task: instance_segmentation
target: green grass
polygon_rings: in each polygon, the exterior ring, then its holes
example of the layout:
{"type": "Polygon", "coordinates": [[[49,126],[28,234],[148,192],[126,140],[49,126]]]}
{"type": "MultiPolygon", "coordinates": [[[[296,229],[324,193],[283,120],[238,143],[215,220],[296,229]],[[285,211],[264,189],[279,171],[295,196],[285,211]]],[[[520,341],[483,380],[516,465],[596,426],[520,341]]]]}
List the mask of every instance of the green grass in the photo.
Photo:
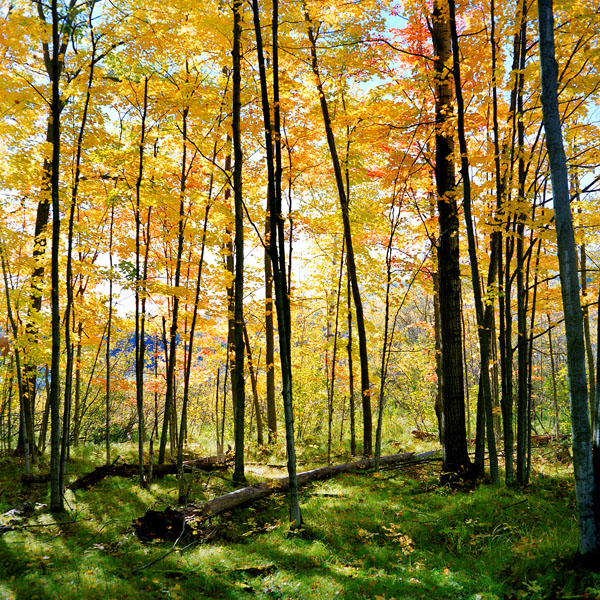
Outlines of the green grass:
{"type": "MultiPolygon", "coordinates": [[[[162,508],[177,501],[177,480],[173,476],[154,482],[149,490],[142,490],[135,480],[108,478],[89,491],[68,492],[69,513],[57,518],[42,506],[25,523],[34,526],[0,535],[0,599],[106,599],[299,598],[380,598],[493,599],[600,598],[600,576],[575,569],[570,560],[577,545],[572,474],[552,461],[537,460],[533,482],[526,491],[483,484],[473,490],[453,491],[437,485],[439,464],[369,473],[349,474],[302,488],[301,500],[305,526],[299,533],[288,534],[286,497],[275,496],[212,521],[210,528],[214,538],[174,552],[147,569],[134,570],[166,554],[172,542],[140,543],[134,535],[130,522],[150,508],[162,508]]],[[[18,480],[21,466],[10,456],[0,458],[0,512],[4,512],[28,499],[48,504],[47,485],[21,486],[18,480]]],[[[192,497],[198,501],[232,490],[231,484],[215,475],[195,479],[192,497]]],[[[72,477],[102,463],[102,456],[87,446],[73,455],[72,477]]],[[[119,452],[128,459],[133,449],[124,447],[119,452]]]]}

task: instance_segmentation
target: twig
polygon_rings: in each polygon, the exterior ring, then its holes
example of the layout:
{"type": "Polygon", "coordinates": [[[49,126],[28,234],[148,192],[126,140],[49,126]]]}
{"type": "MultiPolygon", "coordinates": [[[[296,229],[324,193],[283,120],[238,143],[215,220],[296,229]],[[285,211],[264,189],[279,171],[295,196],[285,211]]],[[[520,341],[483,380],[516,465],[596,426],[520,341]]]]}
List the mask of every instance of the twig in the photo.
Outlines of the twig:
{"type": "MultiPolygon", "coordinates": [[[[149,567],[161,561],[174,552],[175,552],[177,545],[183,536],[186,530],[186,523],[184,522],[181,533],[172,545],[171,549],[164,554],[157,558],[143,565],[132,570],[131,573],[132,575],[149,567]]],[[[196,542],[192,542],[192,544],[189,544],[183,548],[186,548],[195,543],[196,542]]]]}

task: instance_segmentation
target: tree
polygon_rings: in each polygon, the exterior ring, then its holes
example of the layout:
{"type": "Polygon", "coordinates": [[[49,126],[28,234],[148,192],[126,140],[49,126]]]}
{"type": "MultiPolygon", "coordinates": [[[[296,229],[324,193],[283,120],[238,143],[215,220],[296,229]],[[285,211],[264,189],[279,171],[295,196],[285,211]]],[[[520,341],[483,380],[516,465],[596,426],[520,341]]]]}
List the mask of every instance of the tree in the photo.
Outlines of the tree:
{"type": "Polygon", "coordinates": [[[553,194],[563,308],[565,315],[565,330],[567,338],[567,356],[573,437],[572,441],[574,464],[579,537],[579,551],[584,556],[596,556],[600,550],[600,537],[598,528],[600,523],[600,507],[597,490],[600,461],[600,440],[593,439],[593,449],[588,408],[585,347],[583,329],[583,318],[580,301],[577,262],[577,252],[573,229],[566,157],[562,138],[561,121],[558,106],[558,66],[555,56],[553,0],[538,0],[538,11],[540,42],[539,47],[541,72],[543,124],[545,132],[553,194]]]}
{"type": "Polygon", "coordinates": [[[298,529],[302,524],[302,515],[299,502],[299,489],[297,473],[295,442],[291,352],[291,316],[286,263],[284,228],[281,204],[282,188],[281,126],[280,117],[278,28],[279,24],[279,1],[274,0],[272,16],[273,57],[273,121],[271,121],[271,113],[266,74],[259,7],[258,0],[253,0],[252,5],[258,56],[262,108],[267,160],[267,189],[269,224],[269,244],[265,248],[269,254],[272,267],[279,339],[286,440],[286,446],[290,504],[290,521],[292,529],[298,529]]]}
{"type": "Polygon", "coordinates": [[[64,512],[64,481],[60,475],[60,387],[61,371],[60,367],[61,347],[61,320],[59,299],[60,221],[60,114],[62,107],[59,84],[61,59],[60,54],[60,27],[57,0],[52,0],[51,8],[52,22],[52,91],[49,120],[52,124],[52,135],[50,139],[52,145],[50,185],[52,210],[51,294],[52,351],[51,358],[50,406],[51,416],[51,494],[50,507],[52,512],[64,512]]]}
{"type": "Polygon", "coordinates": [[[242,178],[243,157],[241,135],[241,50],[242,16],[243,5],[241,0],[233,0],[233,46],[232,50],[233,64],[233,96],[232,121],[234,162],[233,183],[235,226],[235,239],[234,243],[235,253],[234,310],[234,367],[232,371],[232,382],[234,409],[235,449],[235,461],[234,480],[241,483],[245,481],[244,468],[244,434],[245,404],[244,357],[245,353],[243,331],[244,321],[243,308],[244,290],[244,244],[242,178]]]}
{"type": "Polygon", "coordinates": [[[441,344],[441,388],[442,418],[441,435],[443,450],[443,478],[468,475],[471,467],[466,440],[462,346],[460,273],[458,236],[459,231],[455,184],[455,171],[452,154],[454,150],[453,134],[448,131],[447,123],[452,113],[451,71],[449,67],[452,57],[450,18],[447,5],[440,0],[434,3],[432,19],[432,35],[435,54],[436,94],[435,172],[439,227],[437,255],[438,261],[441,344]]]}
{"type": "Polygon", "coordinates": [[[359,346],[363,416],[363,452],[366,457],[373,454],[371,395],[372,391],[369,379],[369,362],[366,331],[363,306],[357,274],[350,220],[349,204],[331,121],[328,103],[319,71],[315,31],[305,2],[303,2],[304,14],[304,19],[307,25],[312,70],[315,76],[316,83],[327,141],[335,177],[336,187],[342,213],[346,251],[346,261],[355,309],[359,346]]]}

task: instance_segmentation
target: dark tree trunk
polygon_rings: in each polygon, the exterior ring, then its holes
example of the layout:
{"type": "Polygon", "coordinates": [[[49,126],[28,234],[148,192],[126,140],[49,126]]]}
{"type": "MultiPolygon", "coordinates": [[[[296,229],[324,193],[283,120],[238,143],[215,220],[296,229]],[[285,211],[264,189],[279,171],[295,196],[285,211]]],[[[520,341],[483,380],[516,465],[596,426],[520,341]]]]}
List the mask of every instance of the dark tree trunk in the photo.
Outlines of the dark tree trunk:
{"type": "Polygon", "coordinates": [[[244,323],[243,331],[247,355],[247,359],[252,389],[254,410],[256,415],[257,437],[257,442],[259,446],[264,446],[264,441],[263,428],[261,411],[258,390],[257,375],[253,360],[252,350],[246,324],[244,323]]]}
{"type": "Polygon", "coordinates": [[[110,425],[111,403],[111,353],[112,331],[113,307],[113,301],[112,297],[113,291],[113,238],[114,216],[114,206],[111,206],[110,226],[109,235],[109,301],[106,340],[106,381],[105,414],[105,433],[106,465],[110,465],[110,451],[111,447],[110,440],[110,425]]]}
{"type": "MultiPolygon", "coordinates": [[[[175,369],[177,357],[177,347],[179,300],[178,289],[180,284],[182,257],[183,253],[185,221],[185,199],[188,168],[187,159],[187,119],[190,108],[186,106],[183,110],[182,121],[182,161],[180,175],[180,196],[178,220],[177,250],[175,272],[172,316],[169,334],[169,351],[167,365],[164,417],[159,450],[159,465],[164,463],[169,420],[165,417],[176,411],[174,391],[175,387],[175,369]]],[[[185,426],[182,418],[181,427],[185,426]]]]}
{"type": "Polygon", "coordinates": [[[349,400],[350,422],[350,452],[352,456],[356,456],[356,444],[355,403],[354,375],[353,356],[353,330],[350,279],[348,275],[347,280],[347,299],[348,313],[347,317],[348,327],[348,335],[347,350],[348,360],[349,382],[349,400]]]}
{"type": "Polygon", "coordinates": [[[51,100],[52,146],[51,179],[52,221],[51,280],[51,314],[52,346],[50,396],[51,428],[51,449],[50,468],[51,474],[50,497],[50,510],[55,513],[64,511],[63,487],[60,475],[60,369],[61,347],[61,319],[59,301],[60,271],[60,205],[59,192],[60,160],[60,123],[61,103],[59,85],[60,70],[59,65],[63,60],[60,56],[59,19],[57,0],[52,0],[52,96],[51,100]]]}
{"type": "MultiPolygon", "coordinates": [[[[136,202],[135,211],[136,233],[136,267],[135,271],[136,283],[135,291],[136,333],[135,361],[136,369],[136,400],[138,423],[138,452],[140,485],[145,488],[148,483],[145,475],[144,462],[144,439],[145,435],[144,414],[144,392],[143,388],[145,355],[145,307],[147,259],[141,267],[141,249],[140,236],[142,232],[141,217],[141,188],[144,172],[144,153],[148,99],[148,76],[144,80],[144,87],[143,106],[139,147],[138,175],[136,182],[136,202]]],[[[150,209],[148,209],[148,216],[147,225],[148,229],[145,247],[145,257],[148,253],[150,218],[150,209]]]]}
{"type": "Polygon", "coordinates": [[[286,269],[284,222],[282,211],[282,170],[278,54],[278,0],[273,3],[272,25],[273,43],[273,122],[271,127],[270,112],[258,0],[253,0],[252,4],[256,37],[261,89],[261,98],[267,155],[268,183],[268,212],[270,216],[270,235],[268,248],[272,265],[278,328],[282,377],[282,390],[286,436],[287,463],[289,482],[290,514],[291,529],[298,529],[302,523],[302,517],[299,500],[295,445],[291,353],[291,316],[286,269]]]}
{"type": "Polygon", "coordinates": [[[442,425],[443,467],[444,479],[467,474],[471,468],[466,439],[462,348],[462,330],[460,317],[461,301],[459,251],[459,222],[455,191],[455,170],[452,158],[454,147],[452,135],[446,132],[446,123],[452,112],[452,95],[451,74],[446,67],[451,59],[451,36],[449,19],[443,16],[439,3],[434,2],[432,34],[435,54],[436,96],[436,157],[435,170],[439,223],[438,256],[442,374],[441,380],[442,410],[442,425]]]}
{"type": "MultiPolygon", "coordinates": [[[[33,258],[34,267],[31,275],[29,312],[25,330],[30,343],[37,343],[39,331],[36,323],[42,304],[42,292],[45,273],[44,257],[46,253],[47,241],[47,227],[49,219],[52,196],[53,174],[52,158],[45,157],[43,162],[40,198],[37,209],[34,235],[33,258]]],[[[54,116],[59,119],[64,105],[60,95],[58,86],[64,65],[64,58],[68,45],[69,37],[66,31],[60,32],[58,8],[57,3],[50,3],[50,15],[53,29],[56,21],[56,32],[52,32],[52,45],[45,41],[41,43],[45,69],[52,87],[52,98],[50,102],[50,113],[47,124],[46,142],[50,144],[60,135],[55,131],[54,116]],[[57,99],[54,98],[54,90],[55,80],[57,88],[57,99]]],[[[27,432],[31,456],[35,457],[36,451],[34,429],[37,369],[34,358],[28,353],[24,353],[22,364],[22,398],[20,419],[23,423],[20,429],[17,451],[23,448],[23,431],[27,432]]],[[[70,0],[66,10],[65,20],[70,21],[77,0],[70,0]]],[[[38,1],[37,6],[39,20],[47,24],[44,5],[38,1]]],[[[60,126],[57,119],[56,128],[60,126]]]]}
{"type": "Polygon", "coordinates": [[[369,378],[368,351],[364,314],[356,268],[349,213],[349,205],[330,116],[328,104],[321,79],[319,70],[314,29],[305,3],[303,3],[304,11],[304,19],[308,26],[308,33],[310,48],[312,70],[316,79],[324,125],[333,167],[342,215],[346,248],[346,260],[356,314],[356,319],[359,344],[363,417],[363,452],[366,457],[373,454],[372,428],[371,389],[369,378]]]}
{"type": "Polygon", "coordinates": [[[242,186],[242,164],[243,158],[241,138],[241,45],[243,4],[241,0],[234,0],[233,5],[233,79],[232,135],[234,159],[233,184],[235,224],[235,239],[234,243],[235,259],[234,308],[234,367],[232,371],[232,382],[234,413],[235,467],[233,477],[236,482],[245,482],[244,466],[245,404],[244,353],[245,355],[243,333],[244,318],[243,316],[244,254],[243,207],[242,186]]]}
{"type": "Polygon", "coordinates": [[[277,419],[275,397],[275,376],[274,353],[274,320],[273,315],[274,311],[273,298],[273,276],[270,256],[269,255],[268,240],[270,236],[271,222],[271,216],[267,205],[267,215],[265,221],[265,249],[264,253],[265,275],[265,356],[266,364],[265,368],[266,374],[266,398],[267,416],[268,438],[269,444],[275,443],[277,436],[277,419]]]}
{"type": "MultiPolygon", "coordinates": [[[[67,300],[64,319],[65,328],[66,366],[63,414],[61,454],[60,463],[60,489],[65,490],[66,472],[70,446],[71,414],[74,361],[74,346],[71,340],[71,335],[75,328],[75,319],[73,314],[74,306],[72,257],[73,249],[73,236],[75,216],[81,172],[81,156],[94,76],[94,69],[96,58],[96,41],[92,27],[93,3],[90,9],[88,22],[91,32],[91,40],[92,52],[90,62],[90,69],[87,83],[86,96],[78,134],[76,149],[74,178],[71,193],[71,201],[69,209],[67,253],[66,280],[67,300]]],[[[80,323],[77,347],[78,352],[77,356],[78,360],[75,368],[78,375],[80,368],[81,346],[81,338],[82,328],[80,323]]],[[[75,431],[77,436],[74,443],[76,444],[79,433],[79,425],[75,431]]]]}
{"type": "MultiPolygon", "coordinates": [[[[493,303],[489,302],[484,310],[484,301],[481,285],[475,239],[475,228],[471,211],[471,187],[468,154],[464,118],[464,105],[460,69],[460,60],[454,0],[448,1],[452,42],[453,65],[457,110],[457,123],[461,163],[461,171],[463,182],[463,207],[467,232],[468,248],[471,270],[471,276],[475,303],[480,353],[480,383],[482,390],[482,401],[486,425],[491,480],[494,484],[499,481],[498,465],[492,407],[492,398],[489,365],[491,350],[492,323],[494,318],[493,303]]],[[[495,285],[497,264],[496,258],[497,250],[497,240],[493,240],[491,252],[490,263],[487,282],[489,290],[495,285]]]]}
{"type": "MultiPolygon", "coordinates": [[[[516,480],[521,485],[526,485],[528,481],[527,459],[528,443],[530,432],[529,407],[530,401],[528,385],[528,347],[527,324],[527,310],[526,306],[528,293],[525,273],[524,226],[526,215],[522,212],[517,219],[516,232],[516,263],[517,305],[517,353],[518,375],[517,414],[516,480]]],[[[518,187],[519,201],[525,203],[525,183],[526,176],[524,155],[525,134],[523,120],[519,117],[517,127],[518,149],[518,187]]],[[[523,90],[520,84],[517,96],[517,108],[519,116],[523,114],[523,90]]]]}

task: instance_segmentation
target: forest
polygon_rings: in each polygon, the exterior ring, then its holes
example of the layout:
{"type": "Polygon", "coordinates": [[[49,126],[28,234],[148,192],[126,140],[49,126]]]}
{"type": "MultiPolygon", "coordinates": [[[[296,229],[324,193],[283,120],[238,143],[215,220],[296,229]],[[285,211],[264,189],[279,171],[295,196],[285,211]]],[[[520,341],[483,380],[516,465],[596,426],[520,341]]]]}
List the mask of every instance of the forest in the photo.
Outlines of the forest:
{"type": "Polygon", "coordinates": [[[600,598],[600,373],[598,300],[600,144],[600,6],[576,0],[284,0],[0,0],[0,262],[0,598],[470,598],[600,598]]]}

